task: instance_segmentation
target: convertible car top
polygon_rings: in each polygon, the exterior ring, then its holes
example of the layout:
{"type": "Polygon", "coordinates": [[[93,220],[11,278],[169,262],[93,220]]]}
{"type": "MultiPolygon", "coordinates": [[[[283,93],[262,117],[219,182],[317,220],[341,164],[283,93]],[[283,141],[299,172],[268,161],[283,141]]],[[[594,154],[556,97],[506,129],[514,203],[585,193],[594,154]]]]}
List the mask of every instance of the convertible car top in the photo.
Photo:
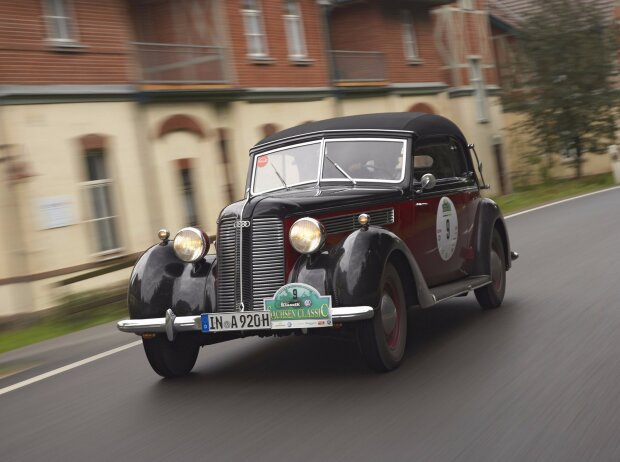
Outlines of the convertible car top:
{"type": "Polygon", "coordinates": [[[436,135],[448,135],[459,139],[465,143],[465,137],[458,127],[451,121],[443,117],[431,114],[411,112],[399,113],[383,113],[348,116],[307,123],[280,131],[263,139],[252,148],[250,154],[272,147],[277,144],[284,143],[292,139],[317,137],[328,132],[340,131],[353,132],[380,132],[384,131],[405,132],[421,137],[436,135]]]}

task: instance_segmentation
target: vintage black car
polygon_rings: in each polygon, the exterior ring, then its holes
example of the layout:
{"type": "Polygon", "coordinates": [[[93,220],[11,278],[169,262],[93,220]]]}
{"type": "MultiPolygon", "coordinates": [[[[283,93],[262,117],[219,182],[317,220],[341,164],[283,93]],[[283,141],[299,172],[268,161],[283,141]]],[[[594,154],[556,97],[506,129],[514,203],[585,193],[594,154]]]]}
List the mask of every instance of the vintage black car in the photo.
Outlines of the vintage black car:
{"type": "Polygon", "coordinates": [[[481,196],[481,164],[472,162],[475,152],[456,125],[441,116],[418,113],[386,113],[346,117],[304,124],[267,137],[252,148],[245,198],[226,207],[218,218],[217,237],[209,237],[195,227],[181,229],[171,241],[167,230],[159,231],[160,242],[147,250],[135,265],[129,285],[128,305],[131,319],[118,322],[119,330],[141,335],[148,360],[155,372],[165,377],[183,376],[193,369],[200,346],[251,336],[330,334],[356,339],[368,365],[379,372],[394,369],[402,362],[406,346],[408,309],[431,307],[441,301],[473,291],[482,308],[498,308],[505,294],[506,274],[517,254],[511,251],[506,226],[497,204],[481,196]],[[207,252],[213,243],[216,247],[215,255],[207,252]]]}

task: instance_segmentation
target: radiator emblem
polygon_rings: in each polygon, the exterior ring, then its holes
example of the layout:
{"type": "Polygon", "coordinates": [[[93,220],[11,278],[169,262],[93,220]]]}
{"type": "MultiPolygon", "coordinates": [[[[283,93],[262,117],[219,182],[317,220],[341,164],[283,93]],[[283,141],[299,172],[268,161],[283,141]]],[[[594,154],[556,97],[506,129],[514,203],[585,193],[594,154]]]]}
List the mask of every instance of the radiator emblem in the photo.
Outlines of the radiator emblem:
{"type": "Polygon", "coordinates": [[[238,220],[234,222],[234,228],[246,228],[250,227],[250,221],[238,220]]]}

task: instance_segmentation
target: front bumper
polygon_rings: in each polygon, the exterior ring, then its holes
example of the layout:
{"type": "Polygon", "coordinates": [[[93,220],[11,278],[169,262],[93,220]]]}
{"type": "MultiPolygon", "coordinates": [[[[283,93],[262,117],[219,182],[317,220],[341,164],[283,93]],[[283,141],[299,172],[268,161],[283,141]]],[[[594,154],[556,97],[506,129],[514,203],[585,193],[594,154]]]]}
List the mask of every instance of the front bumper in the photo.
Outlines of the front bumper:
{"type": "MultiPolygon", "coordinates": [[[[177,317],[173,314],[172,310],[168,309],[165,317],[161,318],[141,319],[131,319],[119,321],[116,325],[120,331],[138,334],[149,333],[166,333],[168,339],[172,340],[177,332],[202,331],[201,316],[181,316],[177,317]]],[[[355,307],[332,307],[332,322],[337,323],[352,322],[370,319],[374,316],[374,311],[372,307],[366,306],[359,306],[355,307]]]]}

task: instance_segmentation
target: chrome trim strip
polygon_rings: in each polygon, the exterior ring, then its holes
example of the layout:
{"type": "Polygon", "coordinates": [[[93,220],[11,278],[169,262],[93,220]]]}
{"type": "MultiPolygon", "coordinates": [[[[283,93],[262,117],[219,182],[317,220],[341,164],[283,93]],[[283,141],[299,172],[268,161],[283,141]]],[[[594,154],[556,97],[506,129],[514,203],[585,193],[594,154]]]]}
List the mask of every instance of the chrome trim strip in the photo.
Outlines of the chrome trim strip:
{"type": "Polygon", "coordinates": [[[427,190],[422,193],[414,195],[418,199],[424,199],[428,198],[441,197],[450,194],[454,194],[464,192],[474,192],[479,190],[477,186],[468,186],[464,187],[458,187],[450,189],[440,190],[442,191],[427,190]]]}
{"type": "Polygon", "coordinates": [[[489,280],[485,281],[480,282],[482,283],[476,284],[471,284],[467,286],[466,290],[464,290],[455,294],[447,296],[448,297],[438,298],[437,299],[435,295],[433,295],[434,300],[435,298],[435,303],[437,303],[454,298],[464,293],[483,287],[492,283],[492,281],[489,276],[489,280]]]}
{"type": "MultiPolygon", "coordinates": [[[[235,311],[245,311],[245,307],[243,297],[243,265],[244,267],[243,259],[243,241],[244,227],[238,228],[239,232],[239,259],[237,260],[239,264],[239,304],[235,307],[235,311]]],[[[246,191],[245,201],[241,209],[239,217],[239,221],[243,221],[243,216],[245,208],[250,200],[251,194],[251,189],[248,188],[246,191]]]]}
{"type": "MultiPolygon", "coordinates": [[[[167,333],[167,325],[175,333],[193,331],[201,331],[201,316],[177,316],[172,321],[167,321],[168,317],[161,318],[141,319],[130,319],[117,322],[117,328],[123,332],[139,334],[148,333],[167,333]]],[[[332,320],[335,322],[354,322],[373,318],[374,314],[374,309],[369,306],[357,306],[353,307],[332,307],[332,320]]]]}
{"type": "Polygon", "coordinates": [[[249,154],[252,155],[255,151],[268,146],[272,144],[279,143],[296,138],[301,138],[319,134],[329,133],[366,132],[370,133],[375,132],[394,133],[411,135],[417,132],[410,130],[379,129],[342,129],[340,130],[327,130],[311,132],[295,135],[264,143],[255,145],[252,149],[251,147],[249,154]]]}

